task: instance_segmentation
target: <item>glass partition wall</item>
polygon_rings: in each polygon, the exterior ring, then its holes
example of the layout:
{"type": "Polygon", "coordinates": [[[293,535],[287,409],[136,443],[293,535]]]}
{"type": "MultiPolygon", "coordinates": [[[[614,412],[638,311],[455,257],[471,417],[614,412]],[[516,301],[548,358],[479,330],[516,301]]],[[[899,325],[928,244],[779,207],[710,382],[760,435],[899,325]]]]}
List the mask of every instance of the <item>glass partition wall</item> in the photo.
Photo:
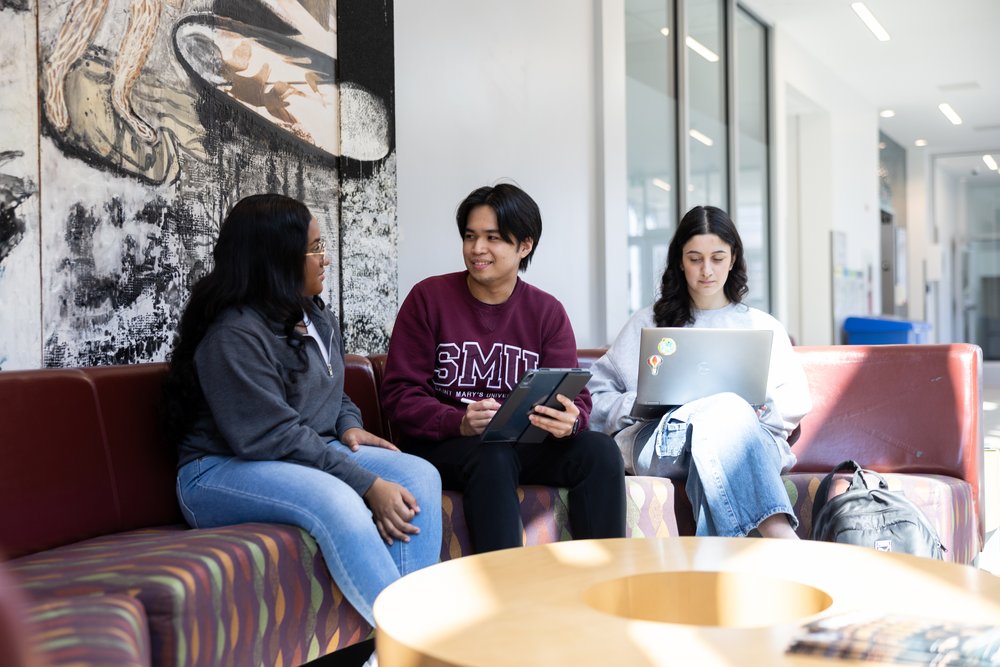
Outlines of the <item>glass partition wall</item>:
{"type": "Polygon", "coordinates": [[[767,27],[730,0],[625,0],[629,279],[629,309],[631,313],[656,299],[669,241],[680,217],[692,206],[706,204],[721,207],[733,216],[744,242],[748,262],[751,305],[767,310],[770,302],[768,247],[769,206],[768,61],[767,27]]]}

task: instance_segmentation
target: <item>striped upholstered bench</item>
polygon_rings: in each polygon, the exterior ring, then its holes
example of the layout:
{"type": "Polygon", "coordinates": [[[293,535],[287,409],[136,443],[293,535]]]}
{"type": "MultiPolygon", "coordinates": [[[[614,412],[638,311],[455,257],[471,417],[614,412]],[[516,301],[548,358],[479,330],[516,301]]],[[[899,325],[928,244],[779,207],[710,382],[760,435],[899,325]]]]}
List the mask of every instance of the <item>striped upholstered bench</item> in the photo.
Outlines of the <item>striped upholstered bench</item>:
{"type": "Polygon", "coordinates": [[[182,526],[141,530],[95,538],[15,559],[6,565],[30,599],[38,647],[53,664],[149,665],[150,648],[159,665],[298,665],[365,638],[371,630],[331,581],[314,540],[300,528],[271,524],[245,524],[217,529],[192,530],[182,526]],[[106,661],[98,651],[111,650],[120,662],[106,661]],[[132,646],[127,639],[129,627],[137,632],[132,646]],[[62,662],[63,655],[75,655],[78,661],[62,662]],[[133,662],[123,660],[132,653],[133,662]]]}
{"type": "Polygon", "coordinates": [[[27,605],[24,616],[32,628],[37,652],[44,657],[47,667],[75,666],[83,664],[107,667],[145,667],[151,664],[149,631],[144,605],[130,594],[102,594],[45,598],[41,601],[27,605]]]}
{"type": "MultiPolygon", "coordinates": [[[[207,667],[215,665],[298,665],[366,638],[372,630],[333,585],[313,538],[298,528],[269,524],[247,524],[203,530],[178,526],[153,528],[94,538],[15,559],[5,564],[34,604],[29,605],[37,647],[53,666],[83,664],[138,667],[155,664],[207,667]],[[158,658],[151,664],[150,653],[158,658]]],[[[672,520],[673,492],[668,480],[632,476],[627,480],[628,534],[635,537],[663,537],[678,534],[672,520]]],[[[528,485],[519,489],[526,544],[539,544],[570,538],[565,489],[528,485]]],[[[472,553],[459,494],[445,494],[442,560],[472,553]]]]}
{"type": "MultiPolygon", "coordinates": [[[[674,488],[668,479],[637,477],[626,477],[626,537],[666,537],[679,535],[674,515],[674,488]]],[[[518,488],[525,545],[533,545],[571,539],[567,508],[568,490],[542,486],[524,486],[518,488]]],[[[442,560],[473,554],[467,528],[460,493],[445,490],[443,500],[443,523],[442,560]]]]}

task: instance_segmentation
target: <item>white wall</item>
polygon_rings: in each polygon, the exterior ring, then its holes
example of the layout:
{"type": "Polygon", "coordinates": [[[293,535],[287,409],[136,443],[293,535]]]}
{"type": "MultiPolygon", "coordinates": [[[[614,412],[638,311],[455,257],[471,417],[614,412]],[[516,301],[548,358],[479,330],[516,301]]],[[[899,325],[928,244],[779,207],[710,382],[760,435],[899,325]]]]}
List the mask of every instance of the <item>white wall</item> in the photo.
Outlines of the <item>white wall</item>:
{"type": "MultiPolygon", "coordinates": [[[[504,178],[514,179],[539,202],[545,224],[541,245],[524,278],[564,301],[581,346],[606,344],[625,320],[624,139],[621,98],[624,88],[624,42],[620,35],[622,0],[511,0],[505,3],[432,0],[395,3],[396,127],[398,154],[399,295],[402,300],[414,284],[425,276],[463,268],[453,211],[472,188],[504,178]]],[[[878,109],[804,52],[787,33],[774,32],[774,89],[775,233],[776,316],[786,321],[800,344],[834,343],[831,291],[830,231],[846,233],[848,266],[855,269],[878,268],[878,109]],[[814,112],[799,119],[799,169],[789,171],[786,92],[793,89],[809,100],[814,112]],[[802,184],[798,211],[790,212],[787,194],[789,178],[802,184]]],[[[879,271],[873,270],[872,294],[879,294],[879,271]]]]}
{"type": "MultiPolygon", "coordinates": [[[[772,148],[777,178],[773,227],[777,233],[798,241],[794,246],[777,246],[781,251],[774,255],[786,263],[781,274],[785,278],[776,284],[776,317],[789,322],[799,344],[816,345],[836,343],[832,316],[830,236],[833,229],[847,234],[846,267],[866,271],[869,266],[877,268],[879,239],[878,181],[878,109],[820,63],[811,58],[786,31],[774,29],[773,36],[774,144],[772,148]],[[797,196],[789,197],[789,188],[797,188],[797,196]]],[[[878,271],[873,270],[872,294],[879,294],[878,271]]]]}
{"type": "Polygon", "coordinates": [[[538,251],[523,278],[560,298],[569,313],[580,347],[606,344],[603,298],[603,202],[599,196],[598,141],[600,63],[597,3],[578,0],[513,0],[487,3],[464,0],[421,0],[395,3],[396,131],[398,154],[399,291],[400,302],[416,282],[430,275],[463,269],[460,238],[453,218],[458,204],[474,188],[510,178],[536,199],[542,212],[543,232],[538,251]]]}

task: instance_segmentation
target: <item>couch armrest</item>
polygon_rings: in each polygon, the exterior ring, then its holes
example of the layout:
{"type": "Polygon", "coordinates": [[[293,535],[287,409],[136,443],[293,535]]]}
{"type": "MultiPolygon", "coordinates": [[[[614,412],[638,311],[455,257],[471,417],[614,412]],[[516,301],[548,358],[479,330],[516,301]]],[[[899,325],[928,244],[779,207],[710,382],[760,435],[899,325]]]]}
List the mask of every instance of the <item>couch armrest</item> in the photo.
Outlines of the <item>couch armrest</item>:
{"type": "Polygon", "coordinates": [[[979,534],[983,538],[982,493],[979,474],[982,468],[981,394],[982,354],[979,347],[971,344],[921,345],[830,346],[794,347],[806,372],[814,407],[802,421],[800,436],[793,449],[798,458],[794,472],[828,471],[843,460],[855,458],[863,465],[881,472],[941,474],[964,480],[970,484],[977,507],[979,534]]]}

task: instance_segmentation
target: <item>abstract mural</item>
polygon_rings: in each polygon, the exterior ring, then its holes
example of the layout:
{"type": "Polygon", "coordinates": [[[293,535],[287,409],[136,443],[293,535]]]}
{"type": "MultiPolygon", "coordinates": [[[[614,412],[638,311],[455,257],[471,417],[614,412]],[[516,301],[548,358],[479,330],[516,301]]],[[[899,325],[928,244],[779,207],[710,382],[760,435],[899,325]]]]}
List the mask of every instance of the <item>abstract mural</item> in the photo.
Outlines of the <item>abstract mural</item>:
{"type": "MultiPolygon", "coordinates": [[[[396,305],[396,244],[391,1],[385,0],[125,0],[39,0],[37,37],[40,56],[35,82],[41,134],[0,128],[0,139],[25,135],[38,149],[41,232],[36,235],[35,285],[40,284],[41,366],[99,365],[163,359],[169,351],[176,323],[192,283],[206,271],[219,222],[234,202],[252,192],[281,192],[302,200],[319,220],[329,247],[335,249],[326,299],[341,316],[348,350],[363,353],[383,350],[396,305]]],[[[25,236],[26,225],[4,225],[3,237],[25,236]]],[[[25,180],[21,186],[19,208],[34,184],[25,180]]]]}
{"type": "Polygon", "coordinates": [[[0,2],[0,32],[5,48],[0,50],[0,117],[0,208],[0,369],[37,367],[40,361],[41,337],[39,246],[38,154],[37,143],[37,91],[35,21],[33,1],[11,2],[0,2]]]}

